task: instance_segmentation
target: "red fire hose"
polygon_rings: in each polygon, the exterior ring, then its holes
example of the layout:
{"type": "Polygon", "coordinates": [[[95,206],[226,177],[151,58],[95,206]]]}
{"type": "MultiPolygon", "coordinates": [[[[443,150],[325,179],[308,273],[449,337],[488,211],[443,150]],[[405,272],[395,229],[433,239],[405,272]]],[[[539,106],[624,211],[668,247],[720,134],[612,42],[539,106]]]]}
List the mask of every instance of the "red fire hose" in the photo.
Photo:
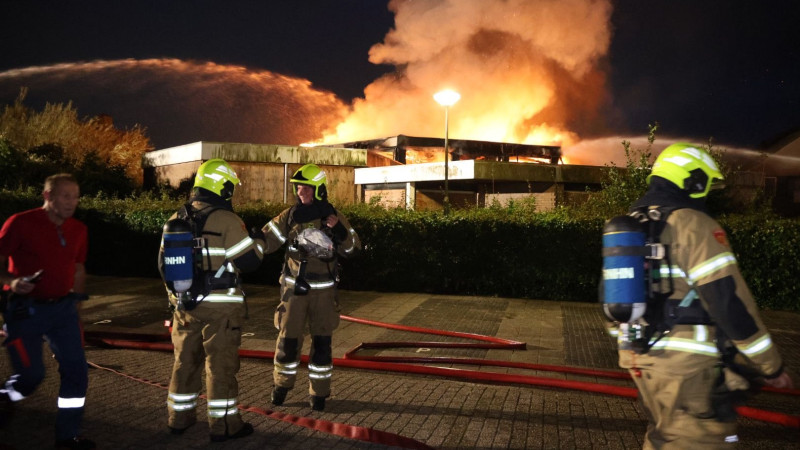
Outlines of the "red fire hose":
{"type": "MultiPolygon", "coordinates": [[[[373,429],[306,417],[301,417],[255,407],[240,405],[239,409],[308,428],[320,431],[325,433],[352,439],[382,444],[383,445],[422,450],[428,450],[432,448],[416,440],[395,434],[373,429]]],[[[164,389],[169,387],[161,383],[133,376],[89,361],[89,365],[98,369],[108,371],[128,378],[164,389]]],[[[155,349],[160,350],[166,349],[157,344],[155,349]]],[[[200,395],[201,398],[207,399],[206,395],[200,395]]]]}
{"type": "MultiPolygon", "coordinates": [[[[441,348],[526,349],[526,343],[505,339],[468,333],[454,332],[384,323],[342,315],[342,319],[357,323],[397,330],[476,340],[482,343],[425,342],[386,342],[362,343],[345,353],[344,358],[334,358],[335,366],[427,375],[432,375],[476,381],[499,382],[568,389],[634,398],[639,394],[634,387],[618,386],[516,374],[508,374],[451,368],[421,366],[410,363],[441,363],[516,368],[617,379],[631,379],[627,372],[479,359],[439,357],[362,356],[355,354],[364,349],[391,348],[441,348]]],[[[740,407],[736,410],[741,416],[800,429],[800,417],[748,407],[740,407]]],[[[114,347],[172,351],[172,344],[160,342],[144,342],[104,338],[94,339],[114,347]]],[[[242,357],[262,359],[274,359],[274,352],[241,349],[239,353],[242,357]]],[[[765,387],[764,390],[789,395],[800,395],[800,389],[778,389],[765,387]]],[[[308,363],[308,356],[302,355],[302,362],[308,363]]]]}

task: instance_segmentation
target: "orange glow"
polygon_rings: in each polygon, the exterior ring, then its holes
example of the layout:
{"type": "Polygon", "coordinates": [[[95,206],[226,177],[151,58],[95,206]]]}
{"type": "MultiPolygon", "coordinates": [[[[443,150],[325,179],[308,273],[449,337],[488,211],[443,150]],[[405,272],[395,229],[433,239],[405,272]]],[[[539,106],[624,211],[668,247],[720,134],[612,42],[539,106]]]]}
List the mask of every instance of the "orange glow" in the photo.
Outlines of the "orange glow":
{"type": "MultiPolygon", "coordinates": [[[[577,136],[562,126],[544,123],[532,125],[524,124],[525,119],[541,111],[546,106],[535,101],[536,92],[527,92],[531,96],[530,103],[512,91],[507,93],[507,99],[489,98],[470,99],[468,91],[462,95],[461,101],[449,109],[450,139],[459,139],[539,145],[560,145],[564,142],[575,140],[577,136]]],[[[401,134],[435,137],[444,137],[444,114],[441,107],[434,102],[426,99],[428,104],[416,107],[418,114],[405,113],[399,110],[404,103],[422,103],[399,97],[393,103],[384,98],[379,102],[380,106],[370,105],[363,99],[356,100],[352,114],[336,127],[335,132],[325,136],[314,144],[328,144],[357,141],[401,134]]],[[[493,93],[477,92],[476,95],[494,97],[493,93]]]]}
{"type": "MultiPolygon", "coordinates": [[[[370,49],[370,62],[396,65],[397,71],[376,80],[364,89],[364,95],[353,102],[345,119],[316,143],[327,144],[360,141],[398,135],[444,138],[445,120],[444,108],[432,98],[445,87],[461,94],[458,102],[448,107],[449,139],[456,139],[539,145],[567,146],[581,140],[570,124],[582,124],[595,119],[593,115],[604,96],[605,77],[597,62],[606,54],[610,40],[609,24],[611,5],[609,0],[574,0],[567,2],[532,2],[528,0],[506,0],[502,8],[489,1],[444,2],[431,0],[404,1],[391,0],[388,7],[395,13],[395,26],[380,43],[370,49]]],[[[422,155],[416,155],[414,160],[427,159],[422,155]]]]}

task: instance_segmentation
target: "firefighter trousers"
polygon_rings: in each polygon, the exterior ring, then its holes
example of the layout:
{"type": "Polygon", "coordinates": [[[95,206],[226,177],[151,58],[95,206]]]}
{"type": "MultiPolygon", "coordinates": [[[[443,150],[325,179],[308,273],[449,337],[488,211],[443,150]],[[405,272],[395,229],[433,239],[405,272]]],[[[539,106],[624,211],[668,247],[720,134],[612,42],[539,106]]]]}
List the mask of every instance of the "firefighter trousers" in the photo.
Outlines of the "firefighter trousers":
{"type": "Polygon", "coordinates": [[[193,311],[177,310],[173,315],[172,341],[174,346],[174,365],[168,393],[168,426],[183,430],[196,422],[196,407],[202,383],[201,376],[205,368],[207,396],[207,411],[210,433],[214,435],[230,435],[239,431],[244,424],[238,409],[238,383],[236,377],[240,366],[239,355],[244,310],[242,303],[218,303],[212,304],[200,303],[193,311]]]}
{"type": "Polygon", "coordinates": [[[14,373],[0,388],[4,388],[12,400],[17,401],[32,394],[44,379],[45,373],[42,339],[44,335],[59,365],[60,383],[58,398],[58,411],[56,421],[56,440],[71,439],[79,435],[88,383],[88,368],[84,353],[81,324],[74,299],[63,299],[53,303],[41,304],[27,298],[12,298],[8,303],[4,316],[7,329],[7,337],[4,344],[8,350],[14,373]]]}
{"type": "Polygon", "coordinates": [[[340,319],[335,287],[323,289],[311,289],[307,295],[298,296],[294,294],[294,286],[283,283],[281,289],[281,301],[274,314],[274,324],[279,331],[275,354],[273,377],[276,386],[292,388],[295,384],[307,323],[312,339],[309,354],[309,394],[315,396],[326,397],[330,396],[333,366],[332,359],[332,333],[338,327],[340,319]]]}
{"type": "Polygon", "coordinates": [[[667,373],[649,368],[630,370],[639,392],[639,398],[647,413],[649,421],[643,449],[735,449],[737,441],[735,418],[723,420],[719,417],[711,396],[720,381],[721,367],[710,366],[685,374],[667,373]]]}

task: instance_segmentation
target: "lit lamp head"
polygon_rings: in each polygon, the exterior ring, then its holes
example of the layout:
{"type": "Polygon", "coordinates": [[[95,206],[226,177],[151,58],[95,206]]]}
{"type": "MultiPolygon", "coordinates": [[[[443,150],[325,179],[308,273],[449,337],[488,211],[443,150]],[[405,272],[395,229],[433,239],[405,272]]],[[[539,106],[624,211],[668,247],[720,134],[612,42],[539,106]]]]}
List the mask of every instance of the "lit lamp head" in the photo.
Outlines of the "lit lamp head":
{"type": "Polygon", "coordinates": [[[433,96],[436,102],[443,106],[448,107],[453,105],[460,100],[460,94],[452,90],[447,89],[442,91],[438,92],[433,96]]]}

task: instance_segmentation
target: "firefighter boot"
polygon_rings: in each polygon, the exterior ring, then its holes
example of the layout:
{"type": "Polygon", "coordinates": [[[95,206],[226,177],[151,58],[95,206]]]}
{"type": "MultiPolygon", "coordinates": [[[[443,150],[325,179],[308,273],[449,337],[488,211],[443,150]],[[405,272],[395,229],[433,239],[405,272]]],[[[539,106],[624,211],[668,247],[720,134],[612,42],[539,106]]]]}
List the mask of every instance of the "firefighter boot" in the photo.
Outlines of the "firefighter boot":
{"type": "Polygon", "coordinates": [[[169,430],[171,434],[176,435],[183,435],[186,431],[189,428],[194,424],[181,428],[177,428],[169,426],[168,427],[169,430]]]}
{"type": "Polygon", "coordinates": [[[325,399],[327,398],[320,396],[310,396],[310,398],[309,403],[312,409],[312,410],[319,411],[323,411],[325,407],[325,399]]]}
{"type": "Polygon", "coordinates": [[[271,403],[274,405],[279,406],[283,404],[285,400],[289,390],[289,388],[277,386],[273,390],[271,396],[271,403]]]}
{"type": "Polygon", "coordinates": [[[211,442],[223,442],[229,439],[235,439],[245,437],[250,435],[254,432],[254,428],[250,423],[244,422],[242,427],[236,433],[230,434],[223,434],[219,435],[211,434],[210,439],[211,442]]]}

